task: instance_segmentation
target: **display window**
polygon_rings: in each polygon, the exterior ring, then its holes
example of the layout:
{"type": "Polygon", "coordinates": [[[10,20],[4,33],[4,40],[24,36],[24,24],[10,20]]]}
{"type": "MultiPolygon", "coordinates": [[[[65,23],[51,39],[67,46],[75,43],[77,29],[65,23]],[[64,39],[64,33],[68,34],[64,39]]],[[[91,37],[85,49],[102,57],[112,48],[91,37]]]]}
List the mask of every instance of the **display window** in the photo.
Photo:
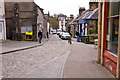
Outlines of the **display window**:
{"type": "Polygon", "coordinates": [[[106,36],[106,50],[116,55],[117,55],[118,51],[118,39],[119,25],[119,16],[120,18],[119,11],[119,5],[120,7],[119,2],[108,2],[107,9],[107,18],[106,16],[107,20],[107,27],[106,31],[107,29],[106,36]]]}

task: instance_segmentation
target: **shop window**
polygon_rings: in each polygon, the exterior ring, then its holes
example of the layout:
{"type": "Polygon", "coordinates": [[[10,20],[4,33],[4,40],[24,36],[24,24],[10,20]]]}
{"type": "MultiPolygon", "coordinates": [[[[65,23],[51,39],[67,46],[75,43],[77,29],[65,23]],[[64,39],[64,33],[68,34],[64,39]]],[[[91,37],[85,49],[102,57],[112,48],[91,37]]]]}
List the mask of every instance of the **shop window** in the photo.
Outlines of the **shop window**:
{"type": "Polygon", "coordinates": [[[0,24],[0,32],[2,32],[2,24],[0,24]]]}
{"type": "Polygon", "coordinates": [[[118,15],[119,13],[119,2],[109,2],[108,5],[108,17],[118,15]]]}
{"type": "Polygon", "coordinates": [[[107,24],[107,28],[106,43],[106,49],[111,52],[117,55],[118,47],[118,37],[119,23],[119,4],[118,6],[119,2],[110,2],[108,5],[108,9],[107,24]]]}

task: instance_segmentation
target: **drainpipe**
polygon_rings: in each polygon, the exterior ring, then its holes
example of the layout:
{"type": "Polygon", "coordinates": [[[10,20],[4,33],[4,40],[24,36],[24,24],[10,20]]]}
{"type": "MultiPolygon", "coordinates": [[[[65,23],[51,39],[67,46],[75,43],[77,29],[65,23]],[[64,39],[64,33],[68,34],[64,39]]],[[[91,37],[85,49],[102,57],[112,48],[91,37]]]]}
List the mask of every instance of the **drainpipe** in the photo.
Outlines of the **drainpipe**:
{"type": "Polygon", "coordinates": [[[103,48],[104,44],[103,45],[104,41],[104,20],[105,8],[105,2],[103,2],[102,5],[102,24],[101,37],[101,65],[103,65],[104,59],[103,54],[104,56],[103,52],[104,54],[104,46],[103,48]]]}
{"type": "Polygon", "coordinates": [[[101,64],[100,63],[101,57],[101,33],[102,21],[102,4],[103,3],[99,2],[99,10],[98,23],[98,50],[97,63],[101,64]]]}

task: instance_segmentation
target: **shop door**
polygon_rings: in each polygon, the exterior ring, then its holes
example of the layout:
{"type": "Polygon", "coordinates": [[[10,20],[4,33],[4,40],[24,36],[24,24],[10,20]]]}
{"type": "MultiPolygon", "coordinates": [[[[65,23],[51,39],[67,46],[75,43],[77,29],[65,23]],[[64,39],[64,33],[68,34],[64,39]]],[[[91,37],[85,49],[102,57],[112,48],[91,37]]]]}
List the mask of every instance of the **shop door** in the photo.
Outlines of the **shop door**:
{"type": "Polygon", "coordinates": [[[0,22],[0,40],[3,39],[3,22],[0,22]]]}

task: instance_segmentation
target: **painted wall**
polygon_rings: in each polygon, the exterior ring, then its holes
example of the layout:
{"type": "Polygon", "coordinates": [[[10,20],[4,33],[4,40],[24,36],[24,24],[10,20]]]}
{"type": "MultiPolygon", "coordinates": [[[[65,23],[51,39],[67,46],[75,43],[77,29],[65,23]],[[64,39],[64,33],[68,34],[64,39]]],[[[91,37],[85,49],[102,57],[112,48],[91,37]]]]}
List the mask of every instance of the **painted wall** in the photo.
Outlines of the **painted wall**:
{"type": "Polygon", "coordinates": [[[4,4],[4,0],[0,0],[0,26],[1,30],[0,35],[0,40],[6,40],[6,28],[5,15],[5,11],[4,4]]]}
{"type": "Polygon", "coordinates": [[[59,29],[62,29],[62,24],[63,24],[63,31],[66,31],[65,20],[65,18],[63,17],[59,17],[60,20],[58,21],[59,25],[59,29]],[[63,22],[63,23],[62,23],[62,22],[63,22]]]}

